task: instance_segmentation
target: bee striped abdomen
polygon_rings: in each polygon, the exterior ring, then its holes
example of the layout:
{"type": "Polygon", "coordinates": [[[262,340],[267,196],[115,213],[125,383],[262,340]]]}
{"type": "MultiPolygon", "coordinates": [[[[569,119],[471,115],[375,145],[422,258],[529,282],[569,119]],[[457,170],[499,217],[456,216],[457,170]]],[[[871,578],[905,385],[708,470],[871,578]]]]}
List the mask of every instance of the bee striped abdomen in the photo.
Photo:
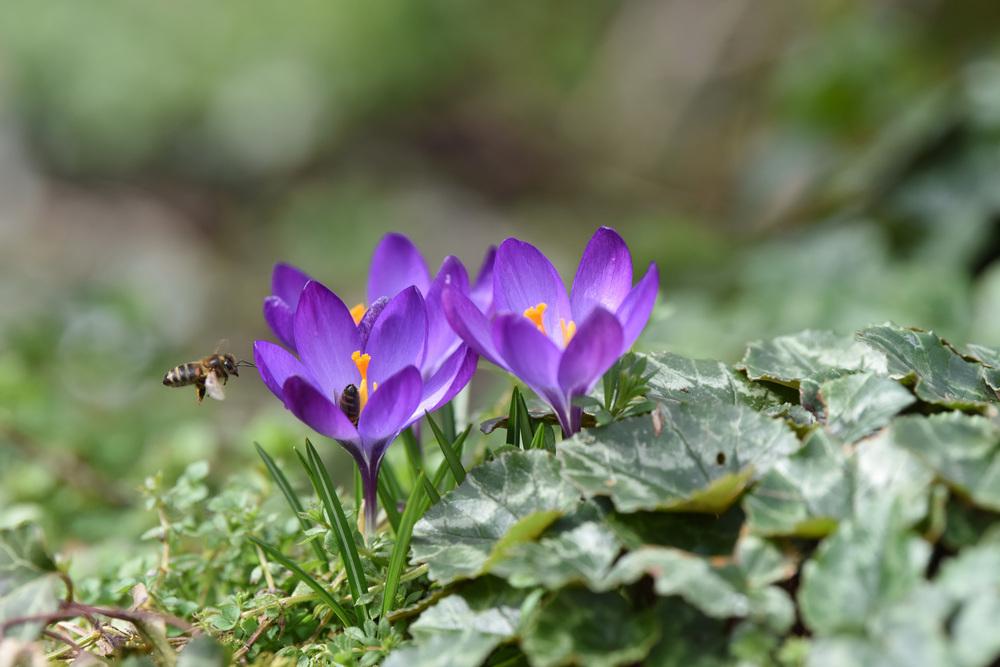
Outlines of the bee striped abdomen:
{"type": "Polygon", "coordinates": [[[201,380],[204,374],[204,370],[199,362],[190,362],[177,366],[166,373],[163,379],[163,384],[167,386],[176,387],[188,386],[201,380]]]}
{"type": "Polygon", "coordinates": [[[349,384],[344,389],[339,399],[338,403],[341,410],[348,418],[354,426],[357,426],[361,407],[359,389],[353,384],[349,384]]]}

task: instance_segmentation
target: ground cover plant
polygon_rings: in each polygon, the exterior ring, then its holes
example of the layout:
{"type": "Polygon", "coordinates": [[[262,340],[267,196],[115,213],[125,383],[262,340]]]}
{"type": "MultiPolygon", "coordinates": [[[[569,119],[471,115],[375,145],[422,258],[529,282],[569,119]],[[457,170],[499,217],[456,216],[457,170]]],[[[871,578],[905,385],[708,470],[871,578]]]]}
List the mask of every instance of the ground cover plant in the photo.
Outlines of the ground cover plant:
{"type": "Polygon", "coordinates": [[[870,325],[848,337],[817,329],[750,343],[735,366],[661,351],[627,352],[651,314],[656,293],[656,267],[633,285],[629,250],[616,232],[602,227],[589,242],[569,292],[542,252],[518,240],[502,242],[473,284],[459,261],[449,258],[434,279],[406,237],[389,236],[376,248],[366,304],[350,309],[338,296],[297,269],[279,265],[264,314],[283,346],[259,340],[254,353],[261,380],[312,433],[283,458],[256,444],[260,465],[211,493],[206,463],[194,461],[173,485],[153,476],[143,487],[157,549],[78,582],[47,549],[40,529],[28,521],[0,530],[0,659],[8,663],[125,661],[131,664],[585,665],[806,664],[990,665],[1000,656],[1000,475],[1000,348],[946,341],[932,332],[888,323],[870,325]],[[472,416],[457,397],[473,376],[478,355],[520,379],[497,407],[472,416]],[[336,441],[355,461],[354,485],[338,489],[323,458],[336,441]],[[358,404],[342,400],[349,385],[357,390],[358,404]]]}

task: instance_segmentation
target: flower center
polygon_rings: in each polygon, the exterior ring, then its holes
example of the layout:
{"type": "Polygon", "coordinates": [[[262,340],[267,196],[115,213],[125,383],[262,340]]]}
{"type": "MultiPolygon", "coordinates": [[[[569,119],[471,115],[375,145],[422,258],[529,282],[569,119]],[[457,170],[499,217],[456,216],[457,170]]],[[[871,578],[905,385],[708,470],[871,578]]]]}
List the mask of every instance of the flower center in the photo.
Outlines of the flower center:
{"type": "Polygon", "coordinates": [[[575,334],[577,329],[575,322],[571,319],[568,323],[562,318],[560,318],[560,326],[563,339],[564,347],[567,346],[575,334]]]}
{"type": "Polygon", "coordinates": [[[533,322],[540,332],[544,334],[547,333],[544,326],[543,317],[548,305],[542,301],[535,306],[524,309],[523,315],[533,322]]]}
{"type": "MultiPolygon", "coordinates": [[[[358,388],[360,407],[363,410],[368,400],[368,386],[367,379],[368,369],[371,358],[367,353],[363,354],[358,350],[352,353],[351,358],[358,370],[361,378],[358,388]]],[[[377,390],[378,384],[373,382],[372,391],[377,390]]]]}
{"type": "Polygon", "coordinates": [[[355,325],[359,325],[367,309],[363,303],[359,303],[349,310],[352,317],[355,325]]]}

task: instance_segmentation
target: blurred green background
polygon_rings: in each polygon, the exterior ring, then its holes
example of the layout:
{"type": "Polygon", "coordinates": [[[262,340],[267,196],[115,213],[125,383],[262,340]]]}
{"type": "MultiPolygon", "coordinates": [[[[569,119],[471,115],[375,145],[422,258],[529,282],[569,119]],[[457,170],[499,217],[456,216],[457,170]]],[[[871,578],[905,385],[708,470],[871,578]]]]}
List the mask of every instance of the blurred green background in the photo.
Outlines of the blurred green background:
{"type": "Polygon", "coordinates": [[[93,545],[130,550],[151,521],[138,493],[144,479],[159,472],[172,481],[192,460],[210,460],[213,483],[253,466],[253,439],[286,456],[308,431],[281,408],[252,373],[230,384],[228,401],[196,406],[192,390],[167,390],[159,382],[169,366],[212,352],[223,338],[229,351],[248,358],[253,340],[268,335],[259,311],[275,260],[296,262],[352,301],[362,297],[373,244],[388,230],[405,231],[423,249],[433,269],[449,253],[476,267],[486,246],[514,234],[543,248],[569,277],[587,239],[599,224],[615,226],[630,243],[638,266],[659,262],[663,299],[641,345],[735,362],[748,340],[815,327],[846,332],[884,319],[930,328],[959,341],[1000,343],[1000,47],[997,2],[750,1],[483,0],[367,3],[246,1],[145,3],[5,0],[0,12],[0,526],[31,517],[43,523],[55,544],[72,553],[93,545]]]}

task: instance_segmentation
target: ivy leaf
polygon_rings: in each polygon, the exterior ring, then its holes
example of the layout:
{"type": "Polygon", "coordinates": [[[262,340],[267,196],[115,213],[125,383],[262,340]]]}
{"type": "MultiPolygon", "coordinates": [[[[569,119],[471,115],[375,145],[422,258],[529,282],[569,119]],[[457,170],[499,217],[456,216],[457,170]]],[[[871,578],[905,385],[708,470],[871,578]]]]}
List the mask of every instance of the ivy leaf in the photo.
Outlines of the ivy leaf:
{"type": "Polygon", "coordinates": [[[977,409],[998,401],[996,392],[989,387],[983,378],[981,365],[965,359],[935,334],[917,329],[908,329],[889,324],[864,329],[858,333],[858,338],[872,347],[885,353],[888,359],[888,372],[896,379],[913,379],[915,383],[914,391],[922,401],[956,409],[977,409]]]}
{"type": "Polygon", "coordinates": [[[828,378],[850,373],[866,371],[881,374],[886,374],[886,360],[884,355],[858,342],[828,331],[807,330],[793,335],[782,336],[766,341],[760,341],[750,344],[738,368],[744,369],[751,380],[764,380],[798,388],[801,381],[808,378],[828,378]]]}
{"type": "Polygon", "coordinates": [[[886,502],[864,514],[841,523],[834,534],[822,542],[813,557],[802,568],[802,584],[798,595],[801,612],[808,627],[816,633],[827,634],[863,632],[868,624],[878,613],[906,596],[923,580],[923,573],[930,555],[929,545],[910,535],[895,504],[886,502]]]}
{"type": "MultiPolygon", "coordinates": [[[[60,602],[58,597],[62,584],[55,565],[45,548],[42,533],[38,526],[31,524],[22,524],[12,528],[0,529],[0,626],[16,618],[48,614],[58,609],[60,602]]],[[[40,623],[22,623],[8,627],[5,636],[29,641],[37,637],[44,625],[40,623]]]]}
{"type": "Polygon", "coordinates": [[[633,418],[601,428],[583,431],[560,445],[557,454],[563,464],[562,474],[588,496],[609,496],[619,512],[665,509],[718,513],[724,511],[743,491],[751,480],[800,447],[799,441],[784,423],[766,417],[743,405],[694,404],[663,404],[662,430],[648,417],[633,418]]]}
{"type": "Polygon", "coordinates": [[[848,375],[821,383],[819,397],[824,405],[826,428],[831,435],[845,443],[853,443],[887,425],[891,418],[916,401],[913,395],[895,381],[868,373],[848,375]]]}
{"type": "Polygon", "coordinates": [[[779,406],[785,403],[789,397],[783,397],[761,384],[751,382],[743,374],[736,372],[724,363],[713,360],[694,360],[670,352],[647,355],[648,370],[651,375],[649,382],[650,391],[648,397],[655,401],[684,402],[696,402],[709,401],[732,405],[744,405],[758,410],[772,406],[779,406]]]}
{"type": "Polygon", "coordinates": [[[738,506],[734,506],[720,515],[652,512],[641,512],[628,514],[612,513],[605,520],[628,549],[636,549],[644,545],[668,546],[705,556],[732,554],[745,519],[745,514],[738,506]]]}
{"type": "Polygon", "coordinates": [[[781,461],[759,481],[743,501],[751,532],[763,535],[783,535],[810,538],[822,537],[834,530],[840,520],[862,513],[885,497],[899,497],[906,522],[912,524],[926,515],[928,490],[934,474],[910,453],[894,444],[886,431],[861,443],[850,454],[824,431],[815,431],[806,438],[803,449],[788,459],[781,461]]]}
{"type": "Polygon", "coordinates": [[[659,638],[656,620],[651,610],[635,611],[622,596],[612,593],[601,594],[579,589],[566,588],[559,591],[530,618],[522,634],[522,647],[533,667],[552,667],[560,665],[577,664],[593,667],[608,667],[642,661],[659,638]]]}
{"type": "Polygon", "coordinates": [[[491,569],[492,573],[506,579],[511,585],[521,588],[540,586],[555,590],[571,582],[584,583],[593,588],[604,579],[620,550],[621,546],[613,530],[602,521],[601,514],[593,504],[583,504],[578,511],[555,522],[537,542],[520,542],[507,549],[491,569]]]}
{"type": "Polygon", "coordinates": [[[409,628],[415,639],[414,644],[392,653],[385,664],[389,667],[396,665],[419,667],[439,665],[446,666],[475,666],[481,664],[496,647],[516,634],[521,622],[522,609],[529,597],[526,592],[513,589],[495,577],[485,577],[470,584],[457,593],[446,597],[425,611],[409,628]]]}
{"type": "Polygon", "coordinates": [[[932,468],[956,491],[980,506],[1000,512],[1000,426],[984,417],[954,413],[943,413],[928,417],[910,416],[897,419],[892,425],[892,438],[897,445],[910,451],[932,468]]]}
{"type": "Polygon", "coordinates": [[[578,503],[578,492],[559,476],[559,463],[544,450],[512,451],[474,469],[460,486],[427,512],[414,528],[412,542],[412,557],[415,562],[428,563],[430,579],[446,584],[457,579],[474,577],[489,570],[490,559],[518,542],[532,539],[578,503]]]}

